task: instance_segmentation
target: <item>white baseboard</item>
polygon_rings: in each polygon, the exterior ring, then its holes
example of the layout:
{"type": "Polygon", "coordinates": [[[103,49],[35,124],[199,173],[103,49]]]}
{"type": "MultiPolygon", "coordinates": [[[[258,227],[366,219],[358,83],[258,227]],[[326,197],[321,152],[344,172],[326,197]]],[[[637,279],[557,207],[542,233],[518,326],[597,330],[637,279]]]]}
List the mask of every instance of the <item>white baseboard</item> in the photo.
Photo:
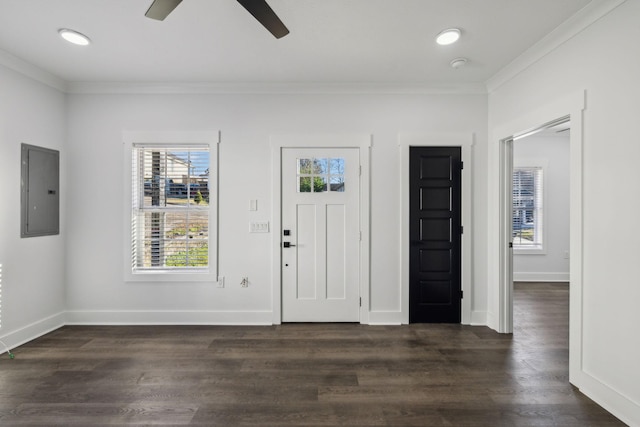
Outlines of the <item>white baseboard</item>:
{"type": "MultiPolygon", "coordinates": [[[[369,325],[399,325],[404,324],[402,312],[397,311],[371,311],[369,314],[369,325]]],[[[474,325],[487,326],[487,312],[481,311],[475,311],[471,313],[471,318],[470,325],[474,325]]]]}
{"type": "Polygon", "coordinates": [[[629,426],[640,426],[640,405],[599,380],[585,372],[583,370],[579,376],[579,384],[575,384],[580,390],[583,393],[616,417],[629,426]]]}
{"type": "Polygon", "coordinates": [[[398,311],[370,311],[369,314],[369,325],[400,325],[403,323],[402,318],[402,313],[398,311]]]}
{"type": "Polygon", "coordinates": [[[499,328],[498,317],[488,310],[486,313],[486,326],[496,331],[499,331],[499,328]]]}
{"type": "Polygon", "coordinates": [[[470,324],[474,326],[486,326],[488,325],[487,318],[487,312],[485,311],[472,311],[471,314],[471,320],[470,324]]]}
{"type": "Polygon", "coordinates": [[[35,322],[13,331],[7,333],[0,337],[0,338],[7,346],[10,349],[17,347],[53,331],[65,325],[65,312],[61,312],[35,322]]]}
{"type": "Polygon", "coordinates": [[[513,272],[513,281],[532,282],[569,282],[570,278],[569,272],[513,272]]]}
{"type": "Polygon", "coordinates": [[[242,312],[220,311],[112,311],[93,310],[88,311],[73,310],[67,312],[67,325],[273,325],[273,315],[271,311],[242,312]]]}

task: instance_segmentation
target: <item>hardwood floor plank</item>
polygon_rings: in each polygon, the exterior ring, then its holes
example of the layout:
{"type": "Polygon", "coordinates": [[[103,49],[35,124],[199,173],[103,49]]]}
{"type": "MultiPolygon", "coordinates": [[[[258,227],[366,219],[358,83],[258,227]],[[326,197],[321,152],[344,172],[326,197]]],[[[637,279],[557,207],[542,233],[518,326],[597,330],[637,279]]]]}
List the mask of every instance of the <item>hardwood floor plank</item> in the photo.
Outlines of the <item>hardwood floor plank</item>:
{"type": "Polygon", "coordinates": [[[326,404],[322,403],[306,404],[295,401],[280,405],[246,405],[240,404],[228,405],[212,404],[200,408],[192,421],[192,425],[212,426],[217,425],[225,426],[232,425],[275,427],[298,426],[384,426],[388,425],[381,408],[376,405],[360,405],[356,407],[346,404],[326,404]]]}
{"type": "Polygon", "coordinates": [[[111,424],[142,425],[156,425],[161,424],[188,425],[198,409],[190,405],[177,404],[170,402],[165,404],[158,404],[140,405],[132,404],[122,405],[106,403],[95,403],[80,405],[73,403],[43,404],[35,404],[25,403],[18,406],[13,412],[0,419],[4,425],[59,425],[63,420],[65,425],[83,425],[88,426],[97,420],[103,420],[108,419],[111,424]]]}
{"type": "Polygon", "coordinates": [[[514,295],[514,335],[498,334],[488,328],[458,325],[415,324],[400,326],[367,326],[355,324],[287,324],[276,326],[66,326],[13,350],[17,358],[0,357],[0,425],[15,426],[185,425],[198,426],[471,426],[595,426],[604,427],[624,425],[568,383],[568,286],[530,283],[516,285],[514,295]]]}

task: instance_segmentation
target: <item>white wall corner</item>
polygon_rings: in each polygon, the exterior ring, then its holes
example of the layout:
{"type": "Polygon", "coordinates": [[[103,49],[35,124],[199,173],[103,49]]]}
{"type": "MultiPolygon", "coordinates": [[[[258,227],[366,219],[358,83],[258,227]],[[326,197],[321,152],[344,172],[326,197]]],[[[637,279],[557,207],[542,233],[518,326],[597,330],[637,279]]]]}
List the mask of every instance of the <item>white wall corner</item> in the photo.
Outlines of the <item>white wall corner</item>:
{"type": "Polygon", "coordinates": [[[485,311],[472,311],[471,314],[470,324],[473,326],[487,326],[488,322],[488,313],[485,311]]]}
{"type": "MultiPolygon", "coordinates": [[[[10,349],[20,346],[55,330],[65,325],[66,323],[66,317],[65,312],[61,312],[37,321],[13,331],[9,332],[2,336],[0,338],[7,346],[10,349]]],[[[1,351],[5,349],[0,349],[1,351]]]]}
{"type": "Polygon", "coordinates": [[[497,316],[492,312],[487,310],[486,315],[486,326],[498,332],[499,328],[498,316],[497,316]]]}
{"type": "Polygon", "coordinates": [[[580,390],[584,394],[596,402],[605,409],[630,426],[640,426],[640,405],[589,374],[583,370],[573,382],[580,390]]]}
{"type": "Polygon", "coordinates": [[[594,0],[563,23],[499,71],[485,82],[489,94],[493,92],[550,53],[603,17],[628,0],[594,0]]]}
{"type": "Polygon", "coordinates": [[[17,72],[22,75],[51,87],[61,92],[67,92],[67,83],[62,79],[52,74],[5,51],[0,49],[0,65],[17,72]]]}

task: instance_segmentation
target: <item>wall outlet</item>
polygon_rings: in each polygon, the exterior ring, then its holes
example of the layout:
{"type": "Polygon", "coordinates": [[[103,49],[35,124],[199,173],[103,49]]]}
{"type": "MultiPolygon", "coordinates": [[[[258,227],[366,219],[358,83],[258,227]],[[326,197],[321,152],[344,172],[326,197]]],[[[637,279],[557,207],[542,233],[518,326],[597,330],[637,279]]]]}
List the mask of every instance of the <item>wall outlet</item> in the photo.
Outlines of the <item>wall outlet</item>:
{"type": "Polygon", "coordinates": [[[217,288],[224,288],[224,276],[219,276],[218,279],[217,284],[217,288]]]}
{"type": "Polygon", "coordinates": [[[245,288],[248,287],[249,284],[248,277],[243,277],[241,283],[240,282],[241,287],[245,288]]]}
{"type": "Polygon", "coordinates": [[[568,259],[570,258],[569,251],[564,251],[564,259],[568,259]]]}

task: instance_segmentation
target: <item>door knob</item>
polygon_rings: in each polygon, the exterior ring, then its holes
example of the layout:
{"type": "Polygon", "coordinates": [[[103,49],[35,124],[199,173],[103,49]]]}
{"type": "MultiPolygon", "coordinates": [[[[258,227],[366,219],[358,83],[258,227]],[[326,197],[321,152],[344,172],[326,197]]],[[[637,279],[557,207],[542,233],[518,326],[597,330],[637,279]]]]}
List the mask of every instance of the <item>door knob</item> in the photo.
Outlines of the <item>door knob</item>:
{"type": "Polygon", "coordinates": [[[283,242],[283,247],[285,248],[294,247],[297,245],[294,245],[289,242],[283,242]]]}

